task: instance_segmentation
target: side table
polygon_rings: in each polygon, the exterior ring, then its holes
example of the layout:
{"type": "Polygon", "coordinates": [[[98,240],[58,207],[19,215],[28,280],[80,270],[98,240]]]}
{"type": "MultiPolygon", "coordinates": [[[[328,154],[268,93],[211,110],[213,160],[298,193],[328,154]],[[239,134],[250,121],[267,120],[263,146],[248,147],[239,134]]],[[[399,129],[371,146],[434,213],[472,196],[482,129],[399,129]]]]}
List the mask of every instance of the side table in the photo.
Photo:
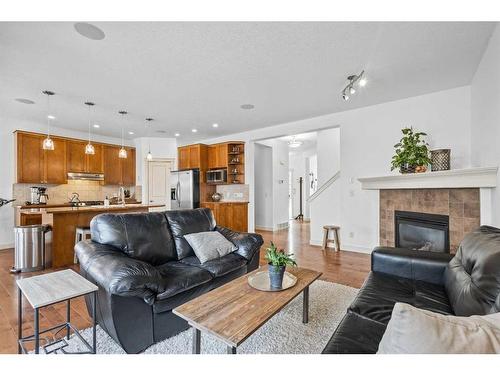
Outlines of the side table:
{"type": "Polygon", "coordinates": [[[81,341],[87,347],[88,351],[78,353],[92,354],[96,354],[96,308],[98,287],[71,269],[59,271],[16,280],[18,288],[18,354],[27,353],[23,343],[30,341],[34,341],[35,346],[34,353],[39,355],[40,347],[40,334],[52,331],[57,330],[56,334],[66,328],[66,335],[64,338],[49,342],[42,347],[46,354],[61,352],[67,354],[74,354],[67,352],[64,348],[68,345],[67,341],[70,337],[71,330],[81,341]],[[82,337],[76,328],[70,323],[70,303],[71,299],[88,294],[92,293],[92,304],[93,336],[91,345],[82,337]],[[66,301],[67,307],[66,322],[40,331],[39,320],[39,309],[62,301],[66,301]],[[33,335],[22,337],[22,315],[23,309],[22,304],[23,294],[34,309],[34,331],[33,335]]]}

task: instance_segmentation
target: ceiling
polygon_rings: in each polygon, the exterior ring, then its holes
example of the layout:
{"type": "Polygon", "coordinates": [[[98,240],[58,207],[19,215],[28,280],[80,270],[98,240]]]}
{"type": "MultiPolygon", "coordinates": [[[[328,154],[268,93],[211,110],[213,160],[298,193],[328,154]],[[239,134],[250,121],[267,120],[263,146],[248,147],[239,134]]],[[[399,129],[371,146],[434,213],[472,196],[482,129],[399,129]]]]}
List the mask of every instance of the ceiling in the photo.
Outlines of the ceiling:
{"type": "Polygon", "coordinates": [[[24,23],[1,22],[0,30],[0,112],[7,117],[43,123],[47,113],[42,90],[56,91],[52,103],[55,126],[83,131],[87,129],[87,113],[83,102],[89,100],[96,102],[93,122],[100,124],[99,134],[120,137],[121,125],[117,112],[125,108],[129,114],[124,122],[126,130],[136,132],[130,138],[146,135],[144,117],[154,117],[150,136],[171,137],[176,132],[181,133],[180,142],[189,142],[384,102],[465,85],[470,83],[495,24],[471,22],[421,22],[399,23],[349,22],[276,23],[254,22],[219,23],[129,22],[100,22],[92,23],[106,33],[103,40],[88,39],[75,32],[73,23],[60,22],[24,23]],[[342,100],[340,93],[346,83],[346,76],[365,69],[368,85],[348,102],[342,100]],[[26,98],[37,102],[32,105],[19,103],[13,98],[26,98]],[[253,104],[256,108],[249,110],[240,109],[241,104],[253,104]],[[220,124],[217,129],[212,127],[213,122],[220,124]]]}

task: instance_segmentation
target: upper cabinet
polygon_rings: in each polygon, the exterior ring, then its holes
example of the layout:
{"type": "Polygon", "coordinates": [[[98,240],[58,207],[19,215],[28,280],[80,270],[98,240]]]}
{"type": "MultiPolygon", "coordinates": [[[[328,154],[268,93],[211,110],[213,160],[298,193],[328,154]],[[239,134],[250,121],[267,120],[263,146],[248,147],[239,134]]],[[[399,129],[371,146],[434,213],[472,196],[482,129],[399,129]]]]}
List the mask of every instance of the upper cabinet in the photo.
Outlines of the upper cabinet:
{"type": "Polygon", "coordinates": [[[128,157],[124,159],[118,158],[119,146],[97,143],[93,142],[95,152],[92,156],[85,154],[86,141],[61,137],[51,137],[54,142],[54,150],[42,150],[42,142],[46,135],[18,131],[15,133],[17,183],[33,183],[62,184],[67,183],[67,172],[88,173],[104,173],[105,177],[104,185],[123,185],[130,186],[135,185],[136,175],[136,156],[134,148],[127,148],[128,157]]]}
{"type": "Polygon", "coordinates": [[[228,160],[228,146],[225,142],[220,144],[216,144],[208,146],[208,169],[227,168],[228,160]]]}
{"type": "Polygon", "coordinates": [[[208,146],[201,144],[192,144],[194,145],[183,146],[178,148],[178,170],[189,169],[200,169],[200,171],[205,171],[207,168],[207,158],[208,146]]]}

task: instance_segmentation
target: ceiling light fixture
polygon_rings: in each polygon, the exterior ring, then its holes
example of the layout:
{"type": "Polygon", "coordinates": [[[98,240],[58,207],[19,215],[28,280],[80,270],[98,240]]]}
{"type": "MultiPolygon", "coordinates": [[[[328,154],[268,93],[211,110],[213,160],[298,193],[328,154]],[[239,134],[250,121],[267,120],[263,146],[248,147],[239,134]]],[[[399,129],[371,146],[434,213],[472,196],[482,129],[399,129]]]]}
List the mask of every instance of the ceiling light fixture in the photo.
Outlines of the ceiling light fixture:
{"type": "Polygon", "coordinates": [[[212,124],[213,129],[214,128],[218,128],[219,125],[217,123],[213,123],[215,124],[212,124]]]}
{"type": "Polygon", "coordinates": [[[303,143],[304,142],[296,140],[295,136],[293,136],[291,141],[288,142],[288,146],[292,148],[296,148],[300,147],[303,143]]]}
{"type": "Polygon", "coordinates": [[[124,117],[127,113],[128,112],[123,110],[118,112],[121,116],[122,118],[122,122],[121,135],[122,133],[121,142],[121,148],[120,148],[118,156],[123,159],[127,158],[127,152],[125,148],[124,147],[124,117]]]}
{"type": "Polygon", "coordinates": [[[100,128],[100,125],[98,124],[94,124],[93,127],[96,128],[100,128]]]}
{"type": "Polygon", "coordinates": [[[88,143],[85,147],[85,154],[90,155],[94,155],[95,153],[95,149],[93,145],[91,143],[91,109],[94,105],[94,103],[89,101],[84,103],[88,108],[88,143]]]}
{"type": "Polygon", "coordinates": [[[175,133],[175,137],[179,137],[180,135],[180,133],[175,133]]]}
{"type": "Polygon", "coordinates": [[[54,117],[50,115],[50,97],[54,95],[55,93],[51,91],[46,90],[42,92],[42,93],[47,96],[47,137],[43,140],[42,147],[45,150],[54,150],[54,143],[53,141],[50,137],[50,125],[51,117],[54,118],[54,117]]]}
{"type": "Polygon", "coordinates": [[[128,131],[129,136],[130,135],[134,135],[134,132],[132,131],[128,131]]]}
{"type": "Polygon", "coordinates": [[[193,134],[194,133],[197,133],[197,129],[192,129],[193,134]]]}
{"type": "Polygon", "coordinates": [[[74,26],[75,30],[81,35],[89,39],[94,40],[101,40],[105,38],[105,34],[102,30],[95,26],[91,24],[83,22],[78,22],[74,24],[74,26]]]}
{"type": "Polygon", "coordinates": [[[356,89],[355,86],[362,87],[366,86],[367,82],[367,80],[364,76],[364,70],[358,75],[351,75],[346,78],[349,82],[347,86],[342,90],[342,96],[343,100],[347,101],[350,99],[350,95],[354,95],[356,93],[356,89]]]}
{"type": "Polygon", "coordinates": [[[148,153],[146,157],[148,161],[152,160],[153,158],[153,156],[150,149],[150,143],[149,130],[151,121],[153,121],[153,118],[146,118],[147,123],[146,127],[148,140],[148,153]]]}

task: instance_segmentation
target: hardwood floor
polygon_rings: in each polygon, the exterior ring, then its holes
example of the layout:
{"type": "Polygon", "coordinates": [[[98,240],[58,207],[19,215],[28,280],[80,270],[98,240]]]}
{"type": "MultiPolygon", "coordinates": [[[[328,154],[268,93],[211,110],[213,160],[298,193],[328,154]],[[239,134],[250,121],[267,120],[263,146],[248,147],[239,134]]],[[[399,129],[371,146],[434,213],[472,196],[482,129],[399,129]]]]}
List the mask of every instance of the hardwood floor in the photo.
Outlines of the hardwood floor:
{"type": "MultiPolygon", "coordinates": [[[[309,245],[309,227],[308,223],[291,222],[290,229],[273,232],[259,232],[264,238],[263,250],[273,241],[279,247],[294,253],[298,264],[302,267],[319,271],[323,273],[321,279],[360,288],[370,269],[370,255],[346,251],[336,252],[332,250],[324,250],[320,247],[309,245]]],[[[9,272],[13,262],[13,249],[0,251],[0,353],[17,353],[17,289],[15,283],[16,278],[33,276],[40,273],[26,273],[14,275],[9,272]]],[[[65,318],[66,310],[65,304],[61,303],[41,309],[40,322],[41,329],[63,322],[65,318]]],[[[82,297],[72,300],[71,307],[72,321],[79,330],[88,327],[92,324],[82,297]]],[[[26,301],[23,302],[23,332],[25,336],[33,333],[33,311],[26,301]]],[[[264,251],[261,252],[261,264],[265,266],[264,251]]],[[[78,266],[71,267],[78,272],[78,266]]],[[[43,272],[55,271],[51,269],[43,272]]]]}

